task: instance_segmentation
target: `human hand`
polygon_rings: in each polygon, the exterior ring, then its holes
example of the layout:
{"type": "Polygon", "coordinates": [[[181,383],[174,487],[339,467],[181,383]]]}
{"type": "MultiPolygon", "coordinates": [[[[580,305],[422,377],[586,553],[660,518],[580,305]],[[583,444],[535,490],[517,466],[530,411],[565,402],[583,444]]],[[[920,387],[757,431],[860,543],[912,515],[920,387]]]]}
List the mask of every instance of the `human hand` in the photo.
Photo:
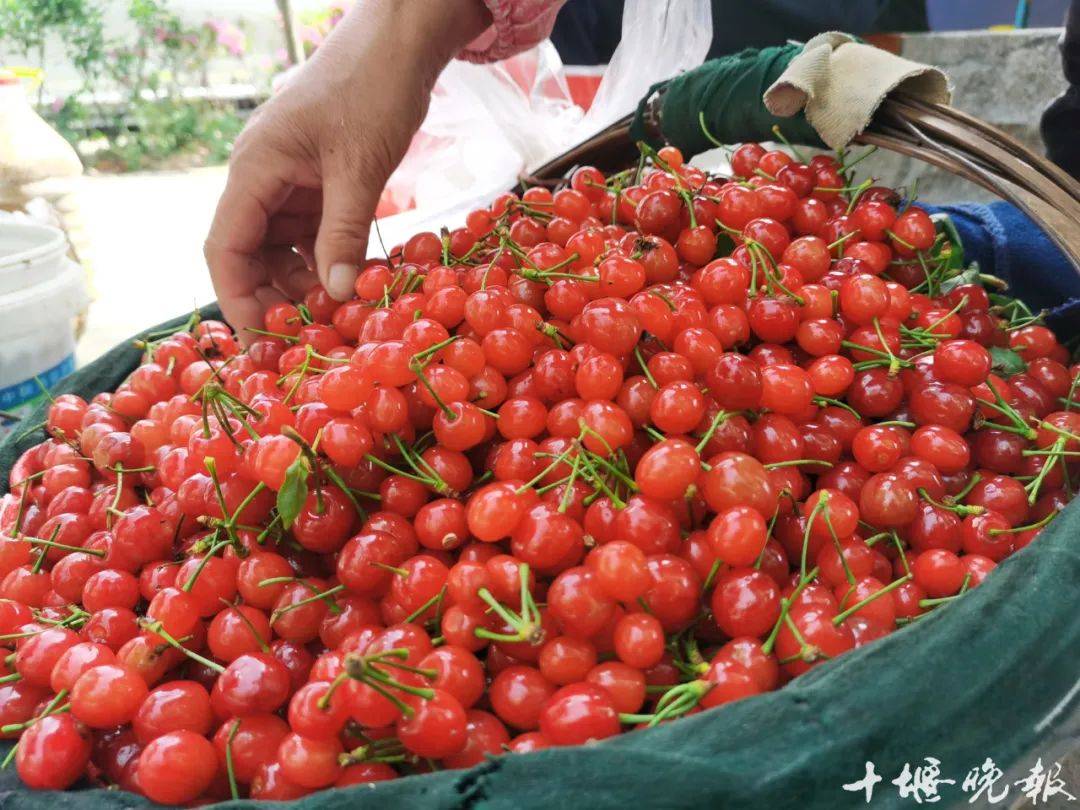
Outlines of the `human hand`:
{"type": "Polygon", "coordinates": [[[318,280],[335,300],[350,299],[359,263],[364,259],[371,220],[383,186],[403,156],[426,111],[433,83],[449,59],[491,23],[481,0],[363,0],[357,3],[317,52],[252,118],[233,148],[226,187],[219,202],[204,251],[218,299],[225,317],[243,339],[247,327],[262,327],[264,309],[279,301],[300,298],[318,280]]]}

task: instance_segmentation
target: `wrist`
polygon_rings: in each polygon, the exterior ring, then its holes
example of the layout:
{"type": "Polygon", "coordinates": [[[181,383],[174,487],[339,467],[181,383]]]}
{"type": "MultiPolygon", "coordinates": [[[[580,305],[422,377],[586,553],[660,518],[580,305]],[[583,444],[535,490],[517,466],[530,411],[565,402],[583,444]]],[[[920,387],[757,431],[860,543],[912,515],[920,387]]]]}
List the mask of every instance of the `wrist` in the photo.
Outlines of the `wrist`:
{"type": "Polygon", "coordinates": [[[401,69],[416,76],[426,84],[431,85],[448,62],[492,24],[491,14],[482,0],[359,0],[338,25],[332,35],[319,51],[331,50],[354,54],[369,50],[383,53],[401,69]]]}

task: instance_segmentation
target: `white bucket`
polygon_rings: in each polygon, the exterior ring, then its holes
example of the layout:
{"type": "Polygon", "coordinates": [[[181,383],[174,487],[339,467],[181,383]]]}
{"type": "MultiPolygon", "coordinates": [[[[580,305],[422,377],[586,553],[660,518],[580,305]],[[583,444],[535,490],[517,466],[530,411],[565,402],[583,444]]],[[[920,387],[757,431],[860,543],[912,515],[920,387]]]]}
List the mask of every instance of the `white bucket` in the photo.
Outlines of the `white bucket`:
{"type": "MultiPolygon", "coordinates": [[[[49,387],[74,370],[74,319],[85,307],[88,300],[82,268],[66,257],[66,239],[59,229],[32,223],[0,222],[0,411],[17,414],[26,413],[43,394],[43,387],[49,387]]],[[[8,420],[3,420],[0,430],[13,427],[8,420]]]]}
{"type": "Polygon", "coordinates": [[[21,290],[49,280],[58,275],[61,269],[58,260],[66,254],[67,243],[63,232],[53,227],[29,221],[5,220],[0,223],[0,295],[21,290]]]}

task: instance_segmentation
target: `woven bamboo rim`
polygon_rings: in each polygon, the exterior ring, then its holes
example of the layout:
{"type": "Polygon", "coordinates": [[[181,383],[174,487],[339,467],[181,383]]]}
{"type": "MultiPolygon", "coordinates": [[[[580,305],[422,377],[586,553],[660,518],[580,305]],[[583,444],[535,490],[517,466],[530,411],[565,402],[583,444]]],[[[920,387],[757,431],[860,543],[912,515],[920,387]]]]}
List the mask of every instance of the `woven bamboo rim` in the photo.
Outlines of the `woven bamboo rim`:
{"type": "MultiPolygon", "coordinates": [[[[969,180],[1023,210],[1069,258],[1080,275],[1080,184],[1065,172],[1006,133],[974,117],[946,105],[930,104],[899,93],[883,101],[867,129],[856,138],[854,143],[870,145],[918,159],[969,180]]],[[[551,185],[565,177],[577,166],[589,164],[609,172],[633,164],[638,152],[630,136],[629,115],[542,166],[523,181],[551,185]]],[[[654,102],[646,121],[658,129],[659,108],[654,102]]]]}

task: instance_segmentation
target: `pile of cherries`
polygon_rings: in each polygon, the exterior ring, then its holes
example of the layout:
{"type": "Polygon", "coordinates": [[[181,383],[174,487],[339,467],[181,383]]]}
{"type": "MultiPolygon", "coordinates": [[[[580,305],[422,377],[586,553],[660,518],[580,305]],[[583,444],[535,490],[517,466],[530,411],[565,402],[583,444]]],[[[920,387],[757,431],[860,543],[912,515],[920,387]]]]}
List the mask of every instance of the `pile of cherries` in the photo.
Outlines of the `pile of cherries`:
{"type": "Polygon", "coordinates": [[[1002,559],[1029,544],[1071,497],[1080,458],[1080,370],[1038,316],[962,263],[961,246],[923,210],[886,187],[854,182],[840,155],[806,161],[747,143],[731,154],[732,179],[707,175],[668,146],[613,177],[584,166],[558,188],[503,195],[451,232],[419,234],[360,272],[354,299],[340,304],[316,286],[301,303],[274,305],[242,346],[223,323],[206,320],[146,341],[144,361],[113,394],[57,396],[48,411],[46,438],[16,461],[0,510],[0,735],[18,740],[9,758],[28,787],[60,790],[84,778],[172,804],[232,797],[291,799],[322,789],[476,764],[487,758],[601,739],[766,692],[820,664],[915,622],[981,584],[1002,559]]]}

